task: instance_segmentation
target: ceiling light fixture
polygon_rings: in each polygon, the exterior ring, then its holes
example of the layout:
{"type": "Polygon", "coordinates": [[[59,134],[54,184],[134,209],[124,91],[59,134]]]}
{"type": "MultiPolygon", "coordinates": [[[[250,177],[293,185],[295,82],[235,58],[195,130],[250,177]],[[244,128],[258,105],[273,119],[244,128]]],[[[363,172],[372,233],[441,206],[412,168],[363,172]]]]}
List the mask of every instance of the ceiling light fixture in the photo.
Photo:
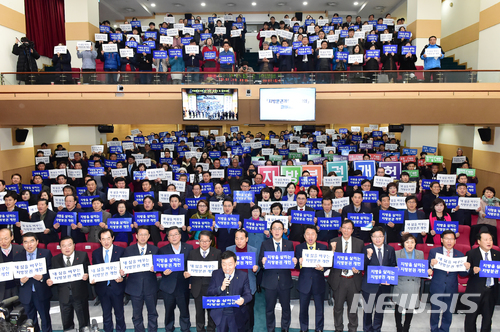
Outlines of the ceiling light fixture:
{"type": "Polygon", "coordinates": [[[156,7],[156,4],[155,3],[151,3],[151,7],[156,7]]]}
{"type": "Polygon", "coordinates": [[[354,2],[354,5],[357,6],[358,4],[358,2],[354,2]]]}
{"type": "Polygon", "coordinates": [[[309,3],[305,1],[304,0],[303,5],[307,5],[309,3]]]}
{"type": "Polygon", "coordinates": [[[252,6],[256,6],[258,4],[256,2],[252,2],[252,6]]]}
{"type": "Polygon", "coordinates": [[[203,6],[205,6],[207,5],[203,2],[202,1],[201,6],[205,7],[203,6]]]}

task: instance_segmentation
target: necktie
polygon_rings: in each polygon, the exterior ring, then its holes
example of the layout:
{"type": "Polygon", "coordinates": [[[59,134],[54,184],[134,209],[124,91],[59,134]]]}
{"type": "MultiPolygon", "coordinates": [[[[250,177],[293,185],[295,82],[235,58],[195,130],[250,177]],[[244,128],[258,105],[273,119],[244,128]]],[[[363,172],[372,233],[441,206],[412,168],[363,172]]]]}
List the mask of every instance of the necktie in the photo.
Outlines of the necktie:
{"type": "MultiPolygon", "coordinates": [[[[109,263],[109,250],[106,250],[104,261],[105,263],[109,263]]],[[[110,283],[110,282],[108,279],[107,284],[108,287],[110,283]]]]}
{"type": "Polygon", "coordinates": [[[382,264],[382,258],[383,260],[382,256],[382,253],[381,248],[378,248],[378,259],[381,266],[382,264]]]}
{"type": "MultiPolygon", "coordinates": [[[[451,252],[450,250],[449,250],[447,250],[447,257],[452,257],[450,256],[451,252]]],[[[447,274],[449,274],[449,271],[447,271],[447,274]]]]}
{"type": "Polygon", "coordinates": [[[203,251],[203,255],[202,253],[204,260],[206,257],[206,251],[203,251]]]}
{"type": "Polygon", "coordinates": [[[303,211],[303,208],[298,209],[301,211],[303,211]]]}
{"type": "MultiPolygon", "coordinates": [[[[34,254],[35,253],[30,253],[29,255],[29,259],[30,261],[35,259],[34,254]]],[[[32,292],[35,292],[34,282],[32,285],[32,292]]]]}
{"type": "Polygon", "coordinates": [[[141,248],[141,250],[140,255],[144,255],[144,248],[141,248]]]}
{"type": "Polygon", "coordinates": [[[281,252],[280,243],[278,242],[276,243],[277,249],[276,250],[277,252],[281,252]]]}
{"type": "Polygon", "coordinates": [[[66,263],[66,267],[67,267],[71,266],[70,257],[67,257],[66,263]]]}
{"type": "Polygon", "coordinates": [[[313,250],[313,246],[309,246],[309,250],[313,250]]]}
{"type": "Polygon", "coordinates": [[[359,213],[360,209],[361,208],[355,208],[355,212],[358,213],[359,213]]]}
{"type": "MultiPolygon", "coordinates": [[[[489,287],[493,286],[493,278],[487,278],[486,282],[486,286],[489,287]]],[[[488,256],[488,253],[485,253],[485,260],[488,261],[490,260],[488,256]]]]}
{"type": "MultiPolygon", "coordinates": [[[[348,243],[346,240],[345,244],[344,253],[347,253],[348,251],[348,243]]],[[[342,272],[345,276],[346,275],[348,274],[348,270],[347,269],[343,269],[342,272]]]]}

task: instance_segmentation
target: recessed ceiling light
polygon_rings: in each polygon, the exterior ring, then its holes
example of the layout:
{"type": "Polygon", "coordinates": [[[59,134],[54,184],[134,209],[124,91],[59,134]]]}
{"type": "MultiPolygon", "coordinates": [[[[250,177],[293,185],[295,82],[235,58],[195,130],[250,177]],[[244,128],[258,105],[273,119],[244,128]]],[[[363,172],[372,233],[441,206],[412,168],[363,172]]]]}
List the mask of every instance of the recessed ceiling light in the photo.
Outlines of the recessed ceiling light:
{"type": "Polygon", "coordinates": [[[258,4],[256,2],[252,2],[252,6],[256,6],[258,4]]]}
{"type": "Polygon", "coordinates": [[[357,6],[358,4],[358,2],[354,2],[354,5],[357,6]]]}
{"type": "Polygon", "coordinates": [[[284,2],[279,2],[275,5],[280,6],[284,6],[288,3],[284,2]]]}
{"type": "Polygon", "coordinates": [[[114,25],[114,28],[117,28],[117,25],[114,25]]]}
{"type": "Polygon", "coordinates": [[[231,7],[233,7],[237,4],[233,3],[227,3],[226,6],[231,7]]]}
{"type": "Polygon", "coordinates": [[[335,2],[327,2],[327,5],[330,6],[335,6],[338,4],[335,2]]]}
{"type": "Polygon", "coordinates": [[[157,5],[155,3],[151,3],[151,7],[155,7],[157,5]]]}
{"type": "Polygon", "coordinates": [[[180,7],[185,6],[183,4],[179,3],[173,3],[173,6],[178,7],[180,7]]]}
{"type": "Polygon", "coordinates": [[[135,9],[131,8],[124,8],[123,11],[128,12],[135,12],[135,9]]]}
{"type": "Polygon", "coordinates": [[[309,3],[305,1],[304,3],[303,1],[303,5],[307,5],[309,3]]]}
{"type": "Polygon", "coordinates": [[[203,1],[203,3],[201,3],[201,6],[205,6],[206,5],[203,1]]]}

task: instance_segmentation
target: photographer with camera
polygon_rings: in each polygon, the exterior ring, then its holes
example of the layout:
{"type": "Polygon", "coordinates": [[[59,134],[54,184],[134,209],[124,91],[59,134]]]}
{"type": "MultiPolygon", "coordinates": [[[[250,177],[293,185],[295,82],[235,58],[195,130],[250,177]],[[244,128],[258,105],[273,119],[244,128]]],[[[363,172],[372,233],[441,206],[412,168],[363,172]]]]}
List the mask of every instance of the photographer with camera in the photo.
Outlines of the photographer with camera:
{"type": "MultiPolygon", "coordinates": [[[[16,37],[16,42],[13,47],[12,53],[18,56],[18,59],[16,71],[18,72],[38,72],[36,60],[40,58],[39,53],[35,50],[33,42],[29,40],[25,37],[22,37],[20,42],[16,37]]],[[[16,79],[20,81],[23,81],[27,84],[34,84],[36,80],[33,75],[17,74],[16,79]]]]}

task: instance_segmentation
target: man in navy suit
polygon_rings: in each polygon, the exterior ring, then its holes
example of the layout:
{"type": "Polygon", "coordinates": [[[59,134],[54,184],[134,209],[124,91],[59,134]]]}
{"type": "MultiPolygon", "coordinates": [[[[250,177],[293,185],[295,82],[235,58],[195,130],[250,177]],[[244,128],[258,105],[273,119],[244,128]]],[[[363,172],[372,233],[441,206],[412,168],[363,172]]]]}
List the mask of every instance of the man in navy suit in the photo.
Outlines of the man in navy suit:
{"type": "MultiPolygon", "coordinates": [[[[81,228],[80,230],[75,223],[70,226],[60,226],[59,223],[55,223],[54,228],[58,233],[61,232],[61,237],[68,236],[72,237],[74,239],[75,243],[79,243],[86,242],[85,234],[81,232],[81,228]]],[[[76,195],[69,195],[65,197],[65,208],[60,211],[63,212],[73,212],[78,213],[84,210],[77,208],[78,199],[76,195]]]]}
{"type": "Polygon", "coordinates": [[[33,233],[26,233],[22,235],[24,251],[22,250],[14,256],[14,261],[29,261],[37,259],[44,258],[46,266],[47,273],[43,275],[35,275],[31,277],[26,276],[16,281],[20,283],[19,295],[19,299],[24,308],[28,318],[33,320],[33,324],[36,332],[40,331],[37,317],[40,315],[42,328],[43,332],[52,332],[51,319],[49,312],[50,308],[50,299],[52,295],[51,288],[45,283],[49,278],[48,272],[51,267],[52,254],[49,250],[37,248],[38,244],[37,236],[33,233]]]}
{"type": "MultiPolygon", "coordinates": [[[[0,247],[1,251],[0,256],[0,263],[5,263],[12,262],[15,255],[16,255],[23,250],[22,246],[12,243],[13,239],[13,234],[11,230],[7,228],[3,229],[0,229],[0,247]]],[[[10,281],[0,282],[0,301],[18,295],[19,293],[18,284],[17,286],[16,280],[8,280],[10,281]]]]}
{"type": "Polygon", "coordinates": [[[187,226],[189,226],[189,220],[187,219],[187,215],[188,211],[181,206],[181,199],[179,195],[175,194],[169,197],[169,207],[163,211],[163,214],[172,215],[183,215],[184,217],[184,226],[181,227],[182,234],[181,242],[185,242],[189,239],[189,235],[187,231],[187,226]]]}
{"type": "MultiPolygon", "coordinates": [[[[259,271],[259,267],[255,261],[255,265],[250,269],[242,270],[247,272],[252,296],[252,300],[246,303],[249,313],[249,317],[246,331],[251,332],[253,331],[254,323],[254,299],[255,293],[257,289],[256,282],[256,275],[259,271]]],[[[235,238],[235,245],[227,247],[227,251],[231,251],[235,253],[255,253],[256,257],[255,258],[257,261],[257,248],[252,246],[248,245],[248,239],[249,241],[248,233],[245,229],[241,228],[236,231],[235,238]]]]}
{"type": "MultiPolygon", "coordinates": [[[[342,212],[342,220],[346,220],[349,213],[359,213],[363,214],[368,213],[372,213],[371,209],[370,209],[364,204],[362,204],[363,200],[363,192],[360,190],[355,190],[351,199],[352,203],[348,205],[343,207],[342,212]]],[[[360,238],[365,243],[370,242],[370,231],[361,231],[360,227],[355,227],[354,233],[354,237],[360,238]]],[[[374,222],[371,223],[374,225],[374,222]]]]}
{"type": "Polygon", "coordinates": [[[57,213],[53,211],[48,209],[48,201],[45,199],[40,199],[37,203],[37,207],[38,211],[32,214],[31,219],[32,222],[43,221],[46,228],[43,234],[40,234],[40,241],[46,245],[50,243],[59,243],[59,237],[57,233],[53,226],[57,213]]]}
{"type": "Polygon", "coordinates": [[[327,246],[316,242],[318,236],[316,226],[306,224],[304,234],[305,241],[296,247],[295,252],[295,256],[299,263],[300,272],[297,287],[300,299],[300,311],[299,318],[301,331],[308,331],[309,321],[309,306],[312,295],[314,301],[316,314],[315,317],[315,331],[323,331],[324,327],[324,305],[325,283],[325,279],[324,275],[325,267],[317,264],[315,268],[309,267],[302,267],[303,259],[302,255],[304,250],[327,250],[327,246]]]}
{"type": "MultiPolygon", "coordinates": [[[[341,217],[341,214],[336,211],[332,211],[332,199],[323,197],[322,202],[322,210],[316,211],[315,216],[317,218],[330,218],[341,217]]],[[[320,230],[318,233],[318,241],[330,242],[333,238],[338,237],[338,230],[320,230]]]]}
{"type": "MultiPolygon", "coordinates": [[[[148,315],[148,332],[157,332],[158,323],[157,325],[158,314],[156,309],[158,286],[156,276],[153,265],[150,271],[141,272],[129,274],[126,285],[125,292],[130,295],[132,301],[133,313],[132,319],[134,326],[134,330],[140,332],[145,332],[142,315],[144,303],[146,304],[148,315]]],[[[148,255],[155,255],[159,252],[156,246],[148,244],[150,234],[148,226],[139,226],[137,229],[137,244],[134,244],[125,249],[124,257],[148,255]]],[[[120,272],[122,276],[126,273],[122,270],[120,272]]]]}
{"type": "MultiPolygon", "coordinates": [[[[450,230],[445,230],[441,235],[442,247],[432,248],[428,255],[429,265],[433,270],[429,293],[431,297],[431,309],[430,320],[431,332],[445,331],[449,331],[452,320],[452,315],[451,306],[453,294],[458,293],[458,275],[464,277],[468,276],[468,272],[450,272],[433,268],[438,262],[435,257],[437,253],[442,254],[446,256],[455,258],[464,257],[464,254],[454,248],[456,241],[456,234],[450,230]],[[439,324],[442,302],[446,305],[441,318],[441,327],[439,324]]],[[[469,270],[470,266],[470,262],[464,262],[465,270],[469,270]]]]}
{"type": "Polygon", "coordinates": [[[252,296],[249,284],[248,274],[241,270],[236,270],[236,264],[237,258],[235,253],[231,251],[225,251],[221,256],[221,262],[222,268],[213,271],[207,294],[207,296],[230,296],[239,295],[240,297],[235,303],[240,307],[232,307],[216,309],[211,309],[210,314],[217,327],[217,332],[246,332],[246,323],[248,319],[248,311],[247,304],[252,300],[252,296]]]}
{"type": "MultiPolygon", "coordinates": [[[[105,332],[113,332],[113,323],[112,310],[114,310],[117,332],[125,332],[126,328],[124,317],[124,312],[123,297],[125,289],[125,284],[124,279],[121,275],[118,279],[113,280],[97,282],[90,280],[90,284],[94,284],[95,290],[100,300],[103,313],[103,327],[105,332]]],[[[101,229],[98,234],[101,247],[93,251],[92,256],[92,265],[115,262],[119,262],[120,258],[124,255],[125,249],[121,247],[113,245],[114,237],[114,232],[110,229],[101,229]]]]}
{"type": "MultiPolygon", "coordinates": [[[[163,271],[159,287],[161,291],[165,308],[165,328],[166,332],[173,332],[175,323],[174,311],[176,306],[180,309],[180,326],[182,332],[186,332],[190,330],[189,295],[189,278],[184,278],[183,271],[179,271],[173,272],[169,269],[163,271]]],[[[167,238],[170,243],[159,250],[159,255],[165,255],[182,254],[184,257],[184,267],[187,271],[187,259],[192,249],[193,251],[193,246],[189,244],[181,242],[181,229],[177,227],[172,227],[167,230],[167,238]]]]}
{"type": "MultiPolygon", "coordinates": [[[[283,223],[277,219],[271,225],[271,230],[272,238],[263,242],[260,249],[258,263],[263,270],[263,274],[261,286],[265,288],[266,310],[266,323],[268,332],[275,331],[275,308],[278,297],[282,309],[281,328],[283,332],[288,331],[291,320],[290,295],[290,291],[293,286],[290,269],[265,269],[266,259],[264,256],[266,251],[280,252],[285,251],[294,251],[292,242],[282,238],[284,229],[283,223]]],[[[293,263],[297,265],[297,259],[293,256],[293,263]]]]}
{"type": "MultiPolygon", "coordinates": [[[[307,195],[305,191],[299,191],[296,196],[297,205],[288,209],[289,221],[291,223],[291,211],[295,210],[296,211],[303,211],[316,212],[312,207],[306,206],[307,199],[307,195]]],[[[289,229],[289,238],[291,241],[304,242],[303,234],[304,234],[304,224],[292,223],[289,229]]]]}
{"type": "MultiPolygon", "coordinates": [[[[384,312],[376,312],[380,295],[391,293],[391,287],[388,283],[376,284],[368,283],[368,266],[382,266],[393,267],[397,266],[394,247],[384,244],[385,234],[383,227],[379,226],[374,226],[370,232],[372,243],[363,248],[364,260],[364,269],[365,273],[363,278],[361,290],[365,303],[373,303],[372,308],[365,308],[363,319],[363,327],[364,331],[369,331],[380,332],[382,325],[384,312]],[[375,300],[371,301],[370,296],[375,296],[375,300]]],[[[382,296],[382,301],[385,299],[382,296]]]]}
{"type": "MultiPolygon", "coordinates": [[[[237,229],[235,228],[221,228],[215,230],[215,235],[217,239],[217,246],[222,252],[226,251],[228,247],[235,245],[235,236],[237,229]]],[[[233,215],[233,200],[230,198],[225,198],[223,202],[223,215],[233,215]]],[[[239,223],[241,226],[241,221],[239,223]]]]}

